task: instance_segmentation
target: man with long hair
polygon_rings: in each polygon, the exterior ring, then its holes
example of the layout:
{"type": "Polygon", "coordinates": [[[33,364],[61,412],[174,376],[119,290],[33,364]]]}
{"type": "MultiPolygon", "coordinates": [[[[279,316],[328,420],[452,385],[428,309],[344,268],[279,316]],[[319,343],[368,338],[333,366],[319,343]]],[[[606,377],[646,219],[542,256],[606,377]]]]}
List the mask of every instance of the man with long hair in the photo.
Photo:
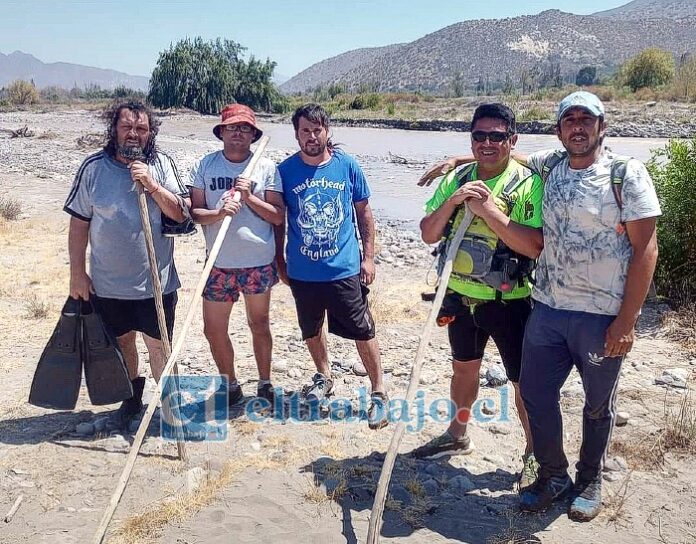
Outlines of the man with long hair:
{"type": "Polygon", "coordinates": [[[165,362],[155,306],[145,239],[139,211],[137,184],[141,184],[147,193],[157,263],[162,285],[165,315],[170,338],[172,334],[179,281],[173,260],[173,240],[162,235],[163,215],[179,223],[187,219],[190,202],[187,190],[181,181],[171,158],[156,149],[159,122],[150,108],[138,100],[115,103],[102,115],[107,125],[105,148],[84,160],[78,171],[64,207],[71,216],[69,229],[70,293],[75,299],[92,300],[106,324],[116,336],[124,357],[133,386],[134,396],[123,403],[118,412],[121,425],[126,428],[142,408],[142,397],[145,379],[139,376],[136,332],[140,331],[149,353],[149,361],[154,379],[159,380],[165,362]],[[89,274],[86,263],[86,248],[90,245],[89,274]]]}

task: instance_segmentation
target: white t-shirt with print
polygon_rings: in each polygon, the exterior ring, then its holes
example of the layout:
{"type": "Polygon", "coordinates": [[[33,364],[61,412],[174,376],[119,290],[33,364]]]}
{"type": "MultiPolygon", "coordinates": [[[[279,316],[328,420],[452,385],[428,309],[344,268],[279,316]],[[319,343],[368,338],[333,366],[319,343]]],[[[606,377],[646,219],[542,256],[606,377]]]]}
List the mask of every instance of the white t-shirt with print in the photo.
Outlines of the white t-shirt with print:
{"type": "MultiPolygon", "coordinates": [[[[629,263],[632,255],[632,247],[621,223],[659,216],[661,211],[653,183],[644,165],[636,159],[628,160],[622,188],[622,210],[618,206],[611,186],[610,173],[612,162],[617,156],[605,151],[595,163],[586,169],[578,170],[570,168],[568,157],[564,158],[551,172],[545,186],[542,209],[543,217],[544,247],[539,258],[536,274],[536,283],[532,295],[534,299],[555,309],[572,310],[605,315],[617,315],[622,302],[629,263]]],[[[527,163],[533,170],[540,171],[544,163],[554,151],[542,151],[529,155],[527,163]]]]}
{"type": "MultiPolygon", "coordinates": [[[[241,211],[232,217],[230,226],[215,263],[216,268],[245,268],[263,266],[271,263],[275,256],[275,246],[273,228],[271,224],[263,219],[247,205],[243,203],[241,211]]],[[[223,194],[233,187],[235,179],[241,175],[251,159],[252,155],[244,162],[236,163],[229,161],[221,150],[207,155],[194,165],[189,175],[189,185],[204,191],[207,209],[216,209],[223,194]]],[[[265,201],[265,191],[273,191],[282,193],[282,183],[275,165],[270,159],[261,156],[249,178],[253,182],[252,193],[265,201]]],[[[209,253],[221,226],[222,220],[203,227],[207,249],[209,253]]]]}

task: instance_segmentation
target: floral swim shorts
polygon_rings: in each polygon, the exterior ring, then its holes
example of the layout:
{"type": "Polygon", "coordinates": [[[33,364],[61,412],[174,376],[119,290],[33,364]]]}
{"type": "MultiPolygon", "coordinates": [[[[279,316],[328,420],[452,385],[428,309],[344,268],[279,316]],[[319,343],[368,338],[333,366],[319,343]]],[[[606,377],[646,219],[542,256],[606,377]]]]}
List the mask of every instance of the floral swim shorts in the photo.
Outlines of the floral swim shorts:
{"type": "Polygon", "coordinates": [[[278,274],[274,262],[264,266],[234,269],[213,267],[202,295],[206,300],[218,302],[237,302],[240,294],[252,295],[265,293],[278,283],[278,274]]]}

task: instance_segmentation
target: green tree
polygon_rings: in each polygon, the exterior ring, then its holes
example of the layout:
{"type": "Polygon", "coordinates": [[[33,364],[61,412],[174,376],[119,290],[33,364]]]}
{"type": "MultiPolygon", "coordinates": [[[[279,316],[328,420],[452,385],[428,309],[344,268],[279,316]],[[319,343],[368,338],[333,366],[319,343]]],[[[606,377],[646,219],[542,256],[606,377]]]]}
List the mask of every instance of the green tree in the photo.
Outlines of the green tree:
{"type": "Polygon", "coordinates": [[[629,87],[634,92],[639,89],[644,87],[653,88],[669,83],[673,78],[675,74],[675,64],[673,56],[670,52],[656,48],[649,48],[644,50],[624,63],[619,70],[619,80],[621,84],[629,87]]]}
{"type": "Polygon", "coordinates": [[[584,66],[579,69],[576,76],[575,81],[576,86],[589,86],[595,84],[596,80],[596,72],[597,70],[595,66],[584,66]]]}
{"type": "Polygon", "coordinates": [[[653,157],[648,163],[647,167],[655,184],[663,214],[657,222],[658,245],[660,253],[655,277],[658,290],[664,294],[682,302],[687,302],[686,297],[696,300],[696,288],[693,284],[693,280],[696,276],[696,215],[693,211],[696,207],[696,193],[693,189],[696,184],[696,137],[690,140],[671,140],[667,146],[654,152],[653,157]]]}
{"type": "Polygon", "coordinates": [[[7,86],[7,94],[9,102],[14,105],[25,105],[34,104],[39,101],[39,94],[33,83],[23,80],[15,80],[7,86]]]}
{"type": "Polygon", "coordinates": [[[160,53],[156,66],[151,76],[148,99],[154,106],[162,108],[185,107],[205,114],[217,114],[227,104],[239,101],[255,109],[270,110],[280,99],[280,95],[271,80],[276,64],[268,59],[263,63],[252,56],[248,62],[243,61],[242,54],[247,49],[232,40],[220,39],[205,41],[199,37],[179,41],[167,50],[160,53]]]}

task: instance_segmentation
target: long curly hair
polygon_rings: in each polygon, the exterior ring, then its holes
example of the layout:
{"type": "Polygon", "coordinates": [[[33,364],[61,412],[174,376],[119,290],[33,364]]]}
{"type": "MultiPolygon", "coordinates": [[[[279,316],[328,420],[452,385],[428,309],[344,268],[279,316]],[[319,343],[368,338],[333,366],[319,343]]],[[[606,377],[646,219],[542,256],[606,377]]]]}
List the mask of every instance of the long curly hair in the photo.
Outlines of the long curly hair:
{"type": "Polygon", "coordinates": [[[105,145],[104,149],[110,156],[115,158],[118,152],[117,132],[116,127],[123,109],[129,110],[140,116],[145,115],[148,119],[150,132],[143,154],[146,162],[150,162],[155,158],[156,150],[156,137],[159,131],[160,121],[149,106],[138,100],[126,100],[116,101],[105,110],[102,114],[102,118],[106,124],[105,145]]]}

